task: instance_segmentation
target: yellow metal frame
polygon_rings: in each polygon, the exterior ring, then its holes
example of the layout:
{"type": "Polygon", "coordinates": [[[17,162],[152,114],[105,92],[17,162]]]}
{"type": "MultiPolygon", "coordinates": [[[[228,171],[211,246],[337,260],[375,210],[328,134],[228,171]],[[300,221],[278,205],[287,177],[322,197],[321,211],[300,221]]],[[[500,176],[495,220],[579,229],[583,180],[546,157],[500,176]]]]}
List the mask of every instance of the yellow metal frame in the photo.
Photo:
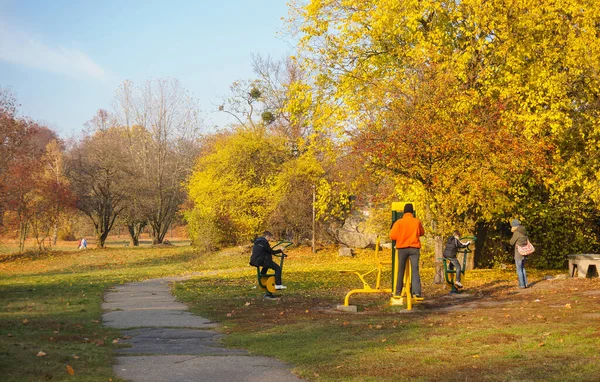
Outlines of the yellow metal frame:
{"type": "MultiPolygon", "coordinates": [[[[403,287],[400,296],[393,296],[390,300],[390,306],[404,305],[405,303],[404,299],[406,298],[406,309],[411,311],[414,303],[423,301],[425,299],[422,297],[415,297],[410,293],[412,285],[412,270],[410,260],[411,259],[407,258],[405,266],[405,270],[403,278],[403,287]]],[[[393,270],[397,275],[398,269],[398,259],[396,258],[394,270],[393,270]]],[[[397,286],[397,278],[396,278],[393,287],[394,292],[397,286]]],[[[396,251],[396,257],[398,256],[397,253],[399,251],[396,251]]]]}
{"type": "Polygon", "coordinates": [[[382,289],[380,285],[381,279],[381,274],[384,266],[391,265],[392,261],[386,261],[379,258],[380,239],[378,236],[376,243],[376,256],[378,260],[378,266],[365,273],[361,273],[357,271],[348,271],[350,270],[339,271],[342,273],[352,273],[357,275],[363,284],[363,289],[353,289],[347,293],[344,299],[344,306],[349,306],[349,300],[352,295],[360,293],[392,293],[392,288],[386,288],[382,289]],[[375,288],[372,288],[364,277],[376,271],[377,271],[376,281],[375,288]]]}

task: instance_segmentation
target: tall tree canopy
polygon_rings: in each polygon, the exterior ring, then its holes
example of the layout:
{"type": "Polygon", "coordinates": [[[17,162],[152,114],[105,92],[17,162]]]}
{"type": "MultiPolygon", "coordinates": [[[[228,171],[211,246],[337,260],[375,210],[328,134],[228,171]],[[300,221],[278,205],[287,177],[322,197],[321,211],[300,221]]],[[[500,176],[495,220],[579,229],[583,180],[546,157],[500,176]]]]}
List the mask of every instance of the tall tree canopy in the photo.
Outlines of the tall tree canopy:
{"type": "Polygon", "coordinates": [[[593,202],[598,162],[588,159],[597,152],[600,49],[600,11],[595,2],[574,0],[537,2],[529,0],[405,1],[380,0],[366,1],[315,0],[293,2],[291,23],[301,33],[299,59],[313,75],[301,92],[310,92],[315,108],[330,110],[324,123],[321,118],[313,122],[325,128],[338,127],[370,166],[395,177],[399,196],[418,200],[433,233],[441,236],[457,226],[471,227],[478,222],[509,220],[510,216],[528,217],[541,226],[554,223],[546,220],[548,215],[557,215],[563,201],[577,195],[580,207],[593,202]]]}

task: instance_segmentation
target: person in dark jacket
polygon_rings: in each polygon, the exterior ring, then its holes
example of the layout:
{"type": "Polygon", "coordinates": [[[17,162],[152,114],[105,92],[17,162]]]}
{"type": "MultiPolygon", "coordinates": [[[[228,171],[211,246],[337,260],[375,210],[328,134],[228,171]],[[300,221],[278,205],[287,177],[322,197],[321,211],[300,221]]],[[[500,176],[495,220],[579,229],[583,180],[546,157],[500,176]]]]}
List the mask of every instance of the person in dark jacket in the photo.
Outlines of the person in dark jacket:
{"type": "Polygon", "coordinates": [[[513,234],[510,240],[510,244],[515,246],[514,251],[514,256],[516,267],[517,274],[518,278],[519,288],[527,288],[527,278],[525,268],[526,257],[520,254],[517,246],[526,246],[528,242],[528,235],[525,227],[521,225],[520,221],[517,219],[513,219],[511,222],[511,230],[513,234]]]}
{"type": "Polygon", "coordinates": [[[464,287],[460,281],[461,275],[461,267],[460,263],[457,258],[457,254],[458,250],[462,248],[466,248],[470,243],[470,241],[464,243],[460,241],[460,235],[459,231],[454,231],[453,236],[450,236],[447,241],[446,246],[443,253],[443,257],[448,259],[450,261],[451,265],[456,271],[456,275],[454,285],[459,288],[464,287]]]}
{"type": "Polygon", "coordinates": [[[286,289],[286,286],[282,285],[282,273],[281,268],[278,264],[274,262],[272,256],[276,254],[283,254],[282,249],[273,250],[268,242],[274,239],[272,232],[266,231],[255,240],[253,245],[251,258],[250,259],[250,265],[256,267],[263,266],[260,273],[263,275],[267,274],[268,269],[273,269],[275,273],[275,289],[278,290],[286,289]]]}

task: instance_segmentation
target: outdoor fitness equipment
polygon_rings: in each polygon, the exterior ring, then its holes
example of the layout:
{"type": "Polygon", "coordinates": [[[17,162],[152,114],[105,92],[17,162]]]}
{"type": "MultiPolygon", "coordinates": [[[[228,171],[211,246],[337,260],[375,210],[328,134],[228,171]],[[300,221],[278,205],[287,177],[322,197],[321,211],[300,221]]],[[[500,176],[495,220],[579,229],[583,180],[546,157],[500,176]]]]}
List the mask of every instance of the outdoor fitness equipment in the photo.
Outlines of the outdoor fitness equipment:
{"type": "Polygon", "coordinates": [[[361,273],[357,271],[345,270],[339,272],[344,273],[353,273],[357,275],[363,284],[363,289],[354,289],[348,292],[345,297],[343,306],[338,306],[338,310],[356,311],[355,306],[351,307],[349,304],[349,299],[353,294],[364,293],[391,293],[391,288],[381,288],[380,286],[382,269],[386,265],[390,265],[392,261],[387,261],[380,259],[379,254],[380,242],[380,238],[378,235],[375,247],[376,257],[378,262],[376,267],[365,273],[361,273]],[[365,279],[365,277],[375,271],[377,272],[375,287],[373,289],[365,279]]]}
{"type": "MultiPolygon", "coordinates": [[[[456,275],[456,271],[450,262],[448,258],[442,257],[445,280],[447,284],[451,286],[450,294],[456,294],[461,293],[454,284],[455,279],[456,275]]],[[[463,248],[458,251],[463,253],[463,258],[461,270],[461,274],[464,275],[465,273],[468,253],[471,253],[472,251],[469,247],[470,243],[467,247],[463,248]]],[[[459,238],[460,241],[467,240],[473,242],[477,240],[475,236],[467,236],[459,238]]],[[[458,252],[457,257],[458,259],[458,252]]]]}
{"type": "MultiPolygon", "coordinates": [[[[361,273],[357,271],[340,271],[343,273],[353,273],[357,275],[363,284],[363,289],[353,289],[346,294],[343,305],[337,305],[338,310],[357,312],[356,306],[349,305],[349,299],[352,295],[360,293],[393,293],[397,287],[398,257],[395,245],[395,241],[392,241],[392,255],[390,260],[383,260],[379,257],[380,239],[378,235],[376,246],[376,255],[378,262],[376,267],[365,273],[361,273]],[[383,267],[391,264],[392,272],[392,288],[381,288],[381,275],[383,267]],[[377,273],[375,288],[372,288],[364,277],[376,271],[377,273]]],[[[412,272],[408,258],[406,268],[403,278],[403,288],[400,296],[391,296],[390,305],[404,305],[404,297],[406,300],[407,310],[411,310],[414,302],[423,301],[423,298],[412,296],[412,294],[406,292],[411,290],[411,278],[412,272]]],[[[392,224],[403,216],[404,207],[408,202],[394,202],[392,205],[392,224]]]]}
{"type": "MultiPolygon", "coordinates": [[[[390,300],[390,306],[402,305],[406,305],[406,310],[412,310],[413,303],[424,301],[424,297],[418,297],[409,292],[412,290],[412,271],[411,266],[410,259],[406,259],[405,271],[403,277],[403,287],[400,296],[393,296],[390,300]],[[404,299],[406,299],[406,304],[404,300],[404,299]]],[[[397,273],[397,268],[394,268],[394,272],[397,273]]],[[[394,291],[396,286],[394,283],[394,291]]]]}
{"type": "MultiPolygon", "coordinates": [[[[261,266],[257,266],[257,279],[259,287],[265,291],[264,298],[273,298],[277,297],[273,294],[276,291],[275,286],[275,273],[273,272],[271,273],[261,274],[260,270],[261,266]]],[[[271,248],[275,249],[280,246],[282,250],[293,244],[292,242],[288,241],[279,241],[271,248]]],[[[272,256],[280,257],[280,266],[283,272],[283,268],[284,258],[288,256],[283,252],[280,254],[276,254],[272,256]]]]}

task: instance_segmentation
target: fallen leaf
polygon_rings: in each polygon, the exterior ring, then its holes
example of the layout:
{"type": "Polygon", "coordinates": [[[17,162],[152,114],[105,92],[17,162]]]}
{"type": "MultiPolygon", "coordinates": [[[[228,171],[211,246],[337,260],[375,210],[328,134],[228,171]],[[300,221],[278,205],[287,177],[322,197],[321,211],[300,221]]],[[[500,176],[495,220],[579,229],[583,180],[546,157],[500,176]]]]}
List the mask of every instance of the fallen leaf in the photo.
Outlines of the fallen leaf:
{"type": "Polygon", "coordinates": [[[29,323],[29,320],[27,319],[23,319],[22,322],[25,326],[26,325],[29,323]]]}
{"type": "Polygon", "coordinates": [[[246,301],[245,306],[250,306],[251,304],[251,302],[247,302],[246,301]]]}
{"type": "Polygon", "coordinates": [[[74,369],[71,366],[67,364],[66,366],[66,370],[69,375],[74,375],[75,373],[74,369]]]}
{"type": "Polygon", "coordinates": [[[42,351],[39,351],[37,355],[38,357],[42,357],[47,355],[48,354],[42,351]]]}
{"type": "Polygon", "coordinates": [[[76,355],[73,355],[74,360],[75,359],[79,359],[80,357],[76,355]]]}
{"type": "Polygon", "coordinates": [[[111,342],[114,344],[115,344],[119,343],[119,339],[115,339],[111,342]]]}
{"type": "Polygon", "coordinates": [[[538,346],[541,347],[545,346],[545,343],[543,342],[541,343],[539,343],[538,346]]]}
{"type": "Polygon", "coordinates": [[[387,341],[388,340],[385,338],[380,341],[383,343],[387,341]]]}
{"type": "Polygon", "coordinates": [[[476,355],[471,356],[474,358],[480,358],[480,355],[476,354],[476,355]]]}
{"type": "Polygon", "coordinates": [[[567,304],[566,303],[565,308],[570,309],[571,309],[571,304],[567,304]]]}

